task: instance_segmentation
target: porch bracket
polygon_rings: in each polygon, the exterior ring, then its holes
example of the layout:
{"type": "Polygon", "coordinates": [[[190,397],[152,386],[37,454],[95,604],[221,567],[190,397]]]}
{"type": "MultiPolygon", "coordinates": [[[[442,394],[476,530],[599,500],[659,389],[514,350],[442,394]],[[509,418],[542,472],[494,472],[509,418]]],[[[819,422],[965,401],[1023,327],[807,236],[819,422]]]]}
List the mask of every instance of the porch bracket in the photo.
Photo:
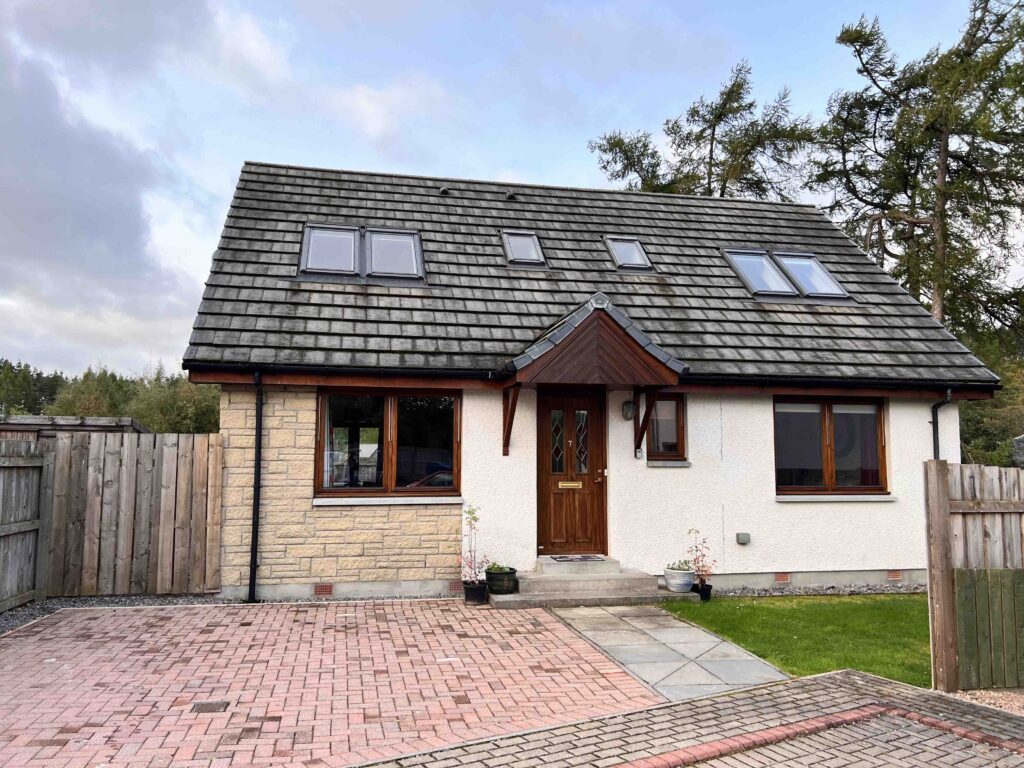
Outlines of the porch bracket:
{"type": "Polygon", "coordinates": [[[509,452],[511,436],[519,395],[522,384],[514,384],[516,385],[504,388],[502,395],[503,417],[502,448],[502,456],[508,456],[509,452]]]}
{"type": "Polygon", "coordinates": [[[662,388],[658,387],[644,390],[637,388],[634,391],[634,403],[638,398],[642,390],[645,396],[644,411],[641,419],[634,421],[634,455],[636,459],[641,457],[640,451],[652,416],[657,395],[662,388]]]}

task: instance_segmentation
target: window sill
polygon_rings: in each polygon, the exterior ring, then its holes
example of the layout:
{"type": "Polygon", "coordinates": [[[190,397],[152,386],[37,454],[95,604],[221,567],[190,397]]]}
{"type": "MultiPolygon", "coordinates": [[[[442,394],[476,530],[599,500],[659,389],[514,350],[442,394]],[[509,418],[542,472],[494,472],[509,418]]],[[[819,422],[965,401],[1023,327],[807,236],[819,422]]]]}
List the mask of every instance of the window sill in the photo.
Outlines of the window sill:
{"type": "Polygon", "coordinates": [[[896,497],[890,494],[876,494],[799,494],[777,495],[775,500],[779,503],[814,503],[853,502],[896,502],[896,497]]]}
{"type": "Polygon", "coordinates": [[[687,460],[667,460],[651,459],[646,462],[648,467],[655,468],[683,468],[691,466],[691,462],[687,460]]]}
{"type": "Polygon", "coordinates": [[[312,503],[314,507],[325,506],[368,506],[443,505],[464,504],[464,499],[460,496],[442,496],[438,495],[422,496],[395,496],[330,496],[314,497],[312,503]]]}

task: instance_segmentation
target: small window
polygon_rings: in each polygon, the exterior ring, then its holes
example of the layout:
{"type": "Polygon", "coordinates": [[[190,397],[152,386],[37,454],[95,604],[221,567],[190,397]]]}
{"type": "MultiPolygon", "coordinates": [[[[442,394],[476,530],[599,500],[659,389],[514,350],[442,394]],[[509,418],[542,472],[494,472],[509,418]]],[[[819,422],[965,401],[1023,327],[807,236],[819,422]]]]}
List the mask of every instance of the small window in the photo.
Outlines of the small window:
{"type": "Polygon", "coordinates": [[[685,401],[683,397],[661,397],[655,401],[647,432],[647,458],[655,460],[682,460],[686,459],[685,442],[685,401]]]}
{"type": "Polygon", "coordinates": [[[797,254],[782,254],[776,253],[775,257],[791,278],[805,295],[812,296],[847,296],[846,292],[833,277],[814,256],[797,254]]]}
{"type": "Polygon", "coordinates": [[[443,488],[450,489],[454,487],[454,398],[450,396],[399,396],[397,400],[397,435],[396,488],[443,488]]]}
{"type": "Polygon", "coordinates": [[[742,280],[753,293],[758,293],[784,295],[796,295],[797,292],[766,252],[734,252],[727,252],[727,256],[731,262],[742,280]]]}
{"type": "Polygon", "coordinates": [[[367,233],[368,245],[368,274],[376,275],[417,277],[421,274],[418,238],[414,233],[377,231],[371,230],[367,233]]]}
{"type": "Polygon", "coordinates": [[[326,400],[326,409],[323,463],[323,487],[327,489],[382,489],[384,481],[384,432],[385,398],[381,396],[329,396],[326,400]]]}
{"type": "Polygon", "coordinates": [[[517,263],[539,265],[543,265],[545,261],[537,236],[531,232],[525,232],[503,231],[502,235],[508,260],[511,263],[517,263]]]}
{"type": "Polygon", "coordinates": [[[632,269],[651,269],[652,266],[640,242],[635,238],[610,236],[605,238],[608,248],[617,267],[632,269]]]}
{"type": "Polygon", "coordinates": [[[356,271],[355,265],[359,232],[353,229],[311,228],[307,233],[304,269],[312,271],[319,271],[352,273],[356,271]]]}
{"type": "Polygon", "coordinates": [[[775,459],[777,492],[782,493],[823,493],[885,492],[882,411],[881,402],[792,402],[780,401],[775,403],[775,459]]]}
{"type": "Polygon", "coordinates": [[[339,392],[322,392],[319,404],[321,420],[317,438],[318,448],[316,493],[324,495],[408,495],[451,494],[458,491],[458,414],[460,402],[457,393],[441,392],[410,393],[401,391],[339,392]]]}

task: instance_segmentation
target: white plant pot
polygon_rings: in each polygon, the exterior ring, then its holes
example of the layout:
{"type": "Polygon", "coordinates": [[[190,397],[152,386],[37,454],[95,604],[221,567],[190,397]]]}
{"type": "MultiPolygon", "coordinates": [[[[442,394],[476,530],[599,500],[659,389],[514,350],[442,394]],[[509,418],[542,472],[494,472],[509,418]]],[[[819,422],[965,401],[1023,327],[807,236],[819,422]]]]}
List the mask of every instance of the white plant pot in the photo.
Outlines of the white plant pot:
{"type": "Polygon", "coordinates": [[[695,581],[695,572],[675,570],[666,568],[664,571],[665,582],[668,589],[673,592],[681,593],[690,591],[695,581]]]}

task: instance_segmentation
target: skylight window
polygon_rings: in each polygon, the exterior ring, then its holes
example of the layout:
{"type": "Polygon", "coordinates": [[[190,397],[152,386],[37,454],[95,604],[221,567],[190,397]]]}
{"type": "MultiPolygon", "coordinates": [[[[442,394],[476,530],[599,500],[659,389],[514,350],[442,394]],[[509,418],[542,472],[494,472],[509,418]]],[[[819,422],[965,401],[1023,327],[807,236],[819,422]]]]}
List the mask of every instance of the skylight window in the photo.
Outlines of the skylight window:
{"type": "Polygon", "coordinates": [[[507,257],[510,263],[537,265],[543,265],[545,261],[537,236],[534,232],[514,231],[503,231],[502,235],[507,257]]]}
{"type": "Polygon", "coordinates": [[[846,292],[814,256],[807,254],[786,254],[776,253],[775,257],[803,294],[810,296],[847,296],[846,292]]]}
{"type": "Polygon", "coordinates": [[[365,277],[369,276],[380,277],[423,278],[424,272],[422,251],[418,233],[408,231],[343,227],[311,226],[306,229],[302,255],[301,268],[303,272],[316,273],[337,273],[365,277]]]}
{"type": "Polygon", "coordinates": [[[609,236],[605,238],[608,248],[617,267],[629,269],[641,269],[650,270],[652,266],[643,248],[638,239],[630,237],[609,236]]]}
{"type": "Polygon", "coordinates": [[[418,277],[420,273],[420,261],[417,237],[414,233],[377,231],[372,230],[367,233],[368,243],[368,273],[374,275],[418,277]]]}
{"type": "Polygon", "coordinates": [[[316,271],[351,273],[355,272],[355,259],[358,231],[353,229],[339,229],[318,228],[309,230],[306,242],[304,257],[304,269],[316,271]]]}
{"type": "Polygon", "coordinates": [[[797,291],[775,263],[769,256],[767,252],[741,252],[733,251],[726,254],[742,280],[754,294],[796,295],[797,291]]]}

